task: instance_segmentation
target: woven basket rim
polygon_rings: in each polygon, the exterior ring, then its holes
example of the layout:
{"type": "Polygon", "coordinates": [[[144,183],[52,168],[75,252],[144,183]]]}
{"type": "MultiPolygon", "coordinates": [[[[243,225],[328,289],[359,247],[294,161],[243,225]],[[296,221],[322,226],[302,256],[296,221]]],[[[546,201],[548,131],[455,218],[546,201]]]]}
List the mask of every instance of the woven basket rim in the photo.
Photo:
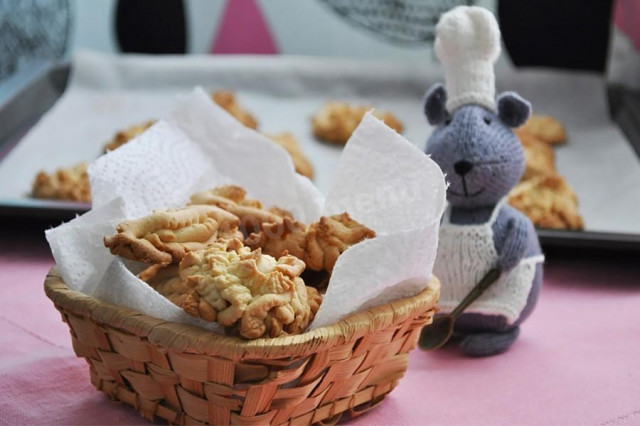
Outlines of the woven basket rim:
{"type": "Polygon", "coordinates": [[[249,340],[214,333],[196,326],[171,322],[146,315],[132,309],[107,303],[68,288],[54,266],[49,272],[44,283],[45,293],[54,304],[81,317],[90,318],[99,324],[106,325],[149,340],[149,342],[172,351],[223,357],[231,360],[254,359],[274,359],[309,355],[320,350],[348,342],[372,332],[413,318],[417,315],[433,308],[437,302],[440,294],[440,282],[433,274],[427,287],[415,296],[396,300],[346,317],[338,322],[297,335],[249,340]]]}

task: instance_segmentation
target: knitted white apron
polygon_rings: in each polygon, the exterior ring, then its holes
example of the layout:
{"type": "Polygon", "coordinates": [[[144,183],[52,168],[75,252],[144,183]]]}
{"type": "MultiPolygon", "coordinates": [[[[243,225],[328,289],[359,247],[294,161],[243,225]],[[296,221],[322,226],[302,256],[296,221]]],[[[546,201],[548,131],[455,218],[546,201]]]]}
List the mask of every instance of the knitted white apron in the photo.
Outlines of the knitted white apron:
{"type": "MultiPolygon", "coordinates": [[[[449,314],[491,268],[497,265],[498,255],[494,246],[492,227],[504,201],[503,199],[495,208],[488,222],[476,225],[458,225],[450,223],[451,206],[445,211],[439,233],[439,245],[433,272],[441,282],[441,296],[439,304],[441,311],[449,314]]],[[[533,283],[536,264],[544,260],[544,256],[538,255],[522,259],[510,272],[505,273],[474,302],[464,312],[504,316],[510,325],[516,321],[524,308],[533,283]]]]}

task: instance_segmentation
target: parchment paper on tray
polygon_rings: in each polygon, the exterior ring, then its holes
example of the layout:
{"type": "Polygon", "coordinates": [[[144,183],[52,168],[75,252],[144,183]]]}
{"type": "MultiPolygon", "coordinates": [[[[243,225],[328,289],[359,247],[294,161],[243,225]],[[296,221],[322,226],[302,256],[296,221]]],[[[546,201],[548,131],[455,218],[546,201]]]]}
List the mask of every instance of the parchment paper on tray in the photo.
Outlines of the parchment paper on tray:
{"type": "Polygon", "coordinates": [[[352,246],[341,255],[333,271],[324,300],[311,328],[327,325],[361,309],[417,293],[424,287],[430,277],[436,252],[439,221],[445,205],[445,180],[439,167],[423,153],[369,113],[354,133],[341,156],[333,185],[325,199],[308,179],[295,173],[291,160],[284,150],[253,130],[246,128],[212,102],[205,92],[199,88],[165,120],[159,122],[128,144],[99,158],[88,167],[94,208],[87,214],[46,232],[60,274],[71,289],[169,321],[196,324],[221,333],[220,326],[192,318],[136,277],[140,265],[126,263],[112,255],[102,244],[102,236],[113,232],[118,221],[147,215],[154,210],[183,206],[194,192],[229,183],[242,185],[251,197],[261,200],[265,206],[277,205],[291,211],[297,219],[307,223],[317,220],[322,214],[334,214],[346,211],[355,219],[376,231],[377,237],[352,246]]]}

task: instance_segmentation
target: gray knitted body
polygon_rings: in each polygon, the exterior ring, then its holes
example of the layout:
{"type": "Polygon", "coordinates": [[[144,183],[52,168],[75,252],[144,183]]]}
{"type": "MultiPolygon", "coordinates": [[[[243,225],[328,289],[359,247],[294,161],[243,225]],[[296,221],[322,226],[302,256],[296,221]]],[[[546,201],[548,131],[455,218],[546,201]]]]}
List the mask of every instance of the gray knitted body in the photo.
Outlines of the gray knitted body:
{"type": "MultiPolygon", "coordinates": [[[[446,109],[446,90],[438,83],[428,91],[425,100],[425,113],[430,123],[437,126],[428,141],[426,152],[437,162],[446,175],[450,186],[447,191],[447,198],[452,208],[450,220],[452,224],[467,225],[486,223],[496,206],[519,180],[524,170],[524,155],[522,147],[511,128],[520,126],[529,118],[531,108],[528,102],[512,92],[501,94],[497,100],[497,113],[476,105],[467,105],[457,108],[451,115],[446,109]]],[[[466,353],[476,356],[494,355],[508,349],[518,336],[520,324],[528,317],[535,307],[542,281],[542,264],[537,264],[532,287],[526,305],[515,323],[509,325],[505,317],[476,314],[462,314],[456,322],[456,332],[462,336],[461,347],[466,353]]],[[[515,267],[523,258],[541,254],[539,242],[533,226],[529,219],[508,205],[502,205],[493,225],[493,241],[498,257],[498,265],[505,272],[515,267]]]]}

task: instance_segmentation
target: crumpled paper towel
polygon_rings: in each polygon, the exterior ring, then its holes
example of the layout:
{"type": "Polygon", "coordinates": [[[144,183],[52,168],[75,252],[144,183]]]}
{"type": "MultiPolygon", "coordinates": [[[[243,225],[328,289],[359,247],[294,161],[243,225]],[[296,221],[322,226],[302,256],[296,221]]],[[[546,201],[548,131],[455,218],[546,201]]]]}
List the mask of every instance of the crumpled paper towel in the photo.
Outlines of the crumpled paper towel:
{"type": "Polygon", "coordinates": [[[168,321],[194,324],[222,333],[221,327],[189,316],[135,276],[143,266],[113,256],[103,245],[102,236],[114,233],[116,224],[123,220],[144,216],[155,210],[183,206],[194,192],[229,183],[242,185],[250,196],[261,200],[265,206],[277,205],[293,212],[296,218],[306,223],[317,220],[323,214],[334,214],[346,211],[355,219],[375,230],[378,236],[355,245],[342,254],[336,264],[322,305],[311,328],[327,325],[361,309],[413,294],[424,288],[430,276],[437,248],[437,231],[445,203],[445,181],[439,167],[423,153],[372,115],[367,114],[345,148],[338,167],[338,172],[326,200],[309,180],[297,174],[287,153],[262,135],[242,125],[212,101],[199,87],[165,120],[160,121],[128,144],[97,159],[89,168],[93,207],[91,211],[46,233],[59,272],[69,287],[107,302],[125,306],[168,321]]]}
{"type": "Polygon", "coordinates": [[[323,302],[313,323],[312,328],[328,325],[348,314],[400,298],[414,295],[426,286],[432,270],[436,255],[440,220],[445,204],[446,183],[440,167],[431,159],[402,136],[368,112],[354,132],[343,150],[335,177],[327,195],[323,215],[331,215],[347,211],[351,217],[376,231],[376,238],[365,240],[349,248],[338,258],[323,302]]]}

